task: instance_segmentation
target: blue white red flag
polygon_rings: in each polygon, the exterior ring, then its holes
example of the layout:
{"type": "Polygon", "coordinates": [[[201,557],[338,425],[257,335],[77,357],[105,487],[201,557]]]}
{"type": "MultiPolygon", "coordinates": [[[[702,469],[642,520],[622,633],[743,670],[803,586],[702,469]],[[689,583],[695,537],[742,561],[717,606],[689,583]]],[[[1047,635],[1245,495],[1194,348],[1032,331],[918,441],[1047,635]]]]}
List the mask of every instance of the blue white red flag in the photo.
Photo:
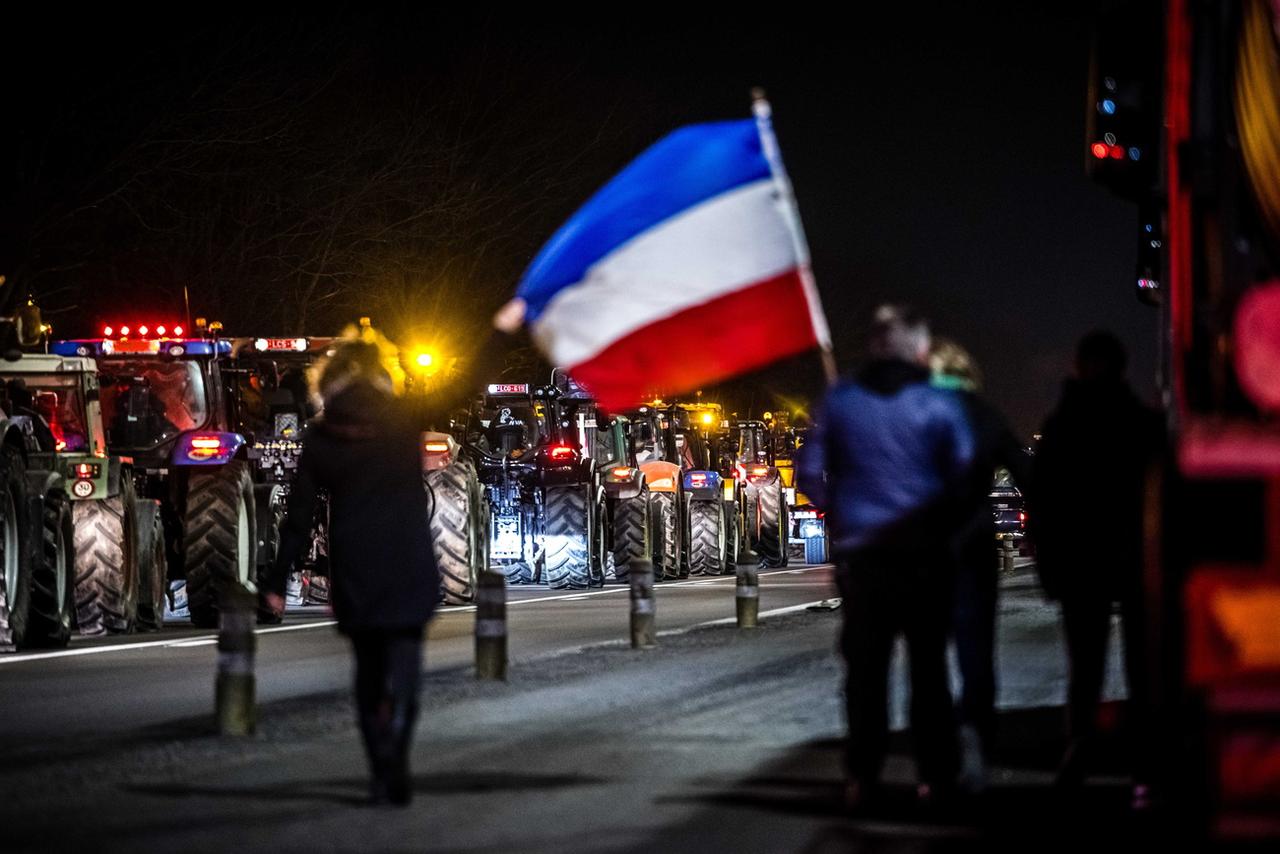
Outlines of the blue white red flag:
{"type": "Polygon", "coordinates": [[[517,296],[535,342],[554,365],[563,366],[607,408],[629,408],[651,392],[679,394],[819,346],[829,348],[829,335],[809,268],[808,253],[764,104],[755,118],[682,127],[650,147],[585,203],[555,234],[535,258],[518,284],[517,296]]]}

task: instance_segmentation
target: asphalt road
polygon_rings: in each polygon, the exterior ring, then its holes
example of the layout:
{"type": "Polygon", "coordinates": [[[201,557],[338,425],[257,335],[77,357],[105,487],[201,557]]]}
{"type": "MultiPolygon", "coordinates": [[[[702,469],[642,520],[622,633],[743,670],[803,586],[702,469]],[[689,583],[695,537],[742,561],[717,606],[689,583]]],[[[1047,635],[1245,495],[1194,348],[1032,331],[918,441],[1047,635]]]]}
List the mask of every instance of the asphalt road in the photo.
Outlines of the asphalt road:
{"type": "MultiPolygon", "coordinates": [[[[0,850],[7,851],[368,851],[711,851],[760,852],[1024,850],[1072,850],[1149,840],[1149,833],[1100,821],[1121,816],[1125,789],[1115,774],[1093,779],[1087,800],[1061,810],[1048,784],[1059,752],[1065,673],[1056,609],[1043,600],[1024,561],[1004,582],[999,628],[1001,736],[988,800],[960,816],[921,815],[909,797],[913,774],[903,733],[897,734],[885,775],[896,798],[881,815],[851,819],[840,807],[841,666],[833,648],[841,613],[802,607],[831,594],[829,566],[763,574],[761,628],[747,632],[732,627],[732,578],[658,586],[659,646],[637,652],[626,647],[627,593],[620,589],[564,596],[530,588],[511,594],[512,670],[508,683],[478,682],[470,674],[472,612],[451,608],[433,627],[413,762],[416,799],[410,810],[364,807],[367,777],[349,703],[347,649],[329,626],[262,632],[259,671],[264,702],[257,736],[224,740],[211,733],[212,648],[191,631],[176,633],[167,646],[131,647],[129,638],[110,642],[112,651],[0,663],[0,850]]],[[[901,667],[893,674],[896,725],[904,723],[901,667]]],[[[1114,659],[1107,696],[1123,694],[1114,659]]]]}
{"type": "MultiPolygon", "coordinates": [[[[201,718],[212,713],[216,634],[173,623],[158,634],[74,639],[68,650],[0,655],[0,761],[45,753],[93,739],[115,739],[201,718]]],[[[508,588],[509,655],[514,668],[527,660],[568,649],[629,637],[629,587],[612,583],[604,588],[566,593],[537,585],[508,588]]],[[[291,611],[284,626],[258,628],[257,679],[259,701],[269,703],[346,690],[351,682],[348,646],[322,607],[308,614],[291,611]]],[[[659,630],[676,630],[734,615],[734,578],[722,576],[656,584],[656,623],[659,630]]],[[[429,629],[426,666],[433,671],[465,668],[474,662],[474,606],[444,607],[429,629]]],[[[828,569],[802,566],[762,573],[761,610],[781,608],[833,596],[828,569]]]]}

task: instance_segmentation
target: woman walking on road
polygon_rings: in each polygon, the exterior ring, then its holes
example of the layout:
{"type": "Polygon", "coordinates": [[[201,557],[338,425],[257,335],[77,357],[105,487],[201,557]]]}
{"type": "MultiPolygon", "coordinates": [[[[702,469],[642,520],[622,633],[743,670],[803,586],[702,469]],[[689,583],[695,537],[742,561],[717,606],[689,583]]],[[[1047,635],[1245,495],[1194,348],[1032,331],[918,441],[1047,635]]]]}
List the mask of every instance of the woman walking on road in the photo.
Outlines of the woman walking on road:
{"type": "Polygon", "coordinates": [[[980,395],[982,373],[968,352],[950,340],[936,339],[929,357],[933,386],[953,390],[961,399],[973,435],[974,451],[969,474],[958,494],[958,528],[952,543],[954,566],[953,630],[961,681],[961,696],[957,706],[961,755],[960,786],[973,793],[985,790],[987,758],[994,740],[996,695],[995,640],[998,575],[995,562],[996,542],[990,495],[995,470],[1002,467],[1009,470],[1016,484],[1025,490],[1030,480],[1031,457],[1025,452],[1004,417],[980,395]]]}
{"type": "Polygon", "coordinates": [[[374,803],[406,804],[412,799],[407,758],[415,721],[425,625],[433,616],[439,596],[439,580],[428,527],[429,507],[423,485],[420,430],[394,396],[392,383],[375,344],[356,341],[341,344],[320,373],[319,391],[324,403],[323,415],[309,425],[268,595],[273,608],[282,612],[285,581],[309,541],[318,489],[328,492],[330,508],[331,599],[339,630],[350,638],[355,659],[355,690],[359,725],[372,773],[371,798],[374,803]]]}

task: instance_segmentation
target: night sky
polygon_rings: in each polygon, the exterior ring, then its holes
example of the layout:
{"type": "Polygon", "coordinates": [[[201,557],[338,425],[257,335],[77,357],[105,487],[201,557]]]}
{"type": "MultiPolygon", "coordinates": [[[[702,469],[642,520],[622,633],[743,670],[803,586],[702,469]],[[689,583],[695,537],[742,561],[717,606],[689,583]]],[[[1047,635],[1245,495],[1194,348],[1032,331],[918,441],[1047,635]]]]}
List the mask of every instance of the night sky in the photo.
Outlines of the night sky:
{"type": "MultiPolygon", "coordinates": [[[[814,267],[842,364],[853,366],[869,312],[882,300],[909,301],[975,353],[987,377],[990,396],[1029,434],[1051,406],[1080,333],[1108,327],[1129,342],[1134,386],[1152,399],[1156,316],[1132,296],[1136,212],[1088,181],[1082,168],[1088,40],[1088,14],[998,4],[900,4],[859,20],[781,9],[779,21],[630,7],[630,17],[591,20],[400,9],[306,14],[209,6],[205,22],[140,18],[18,21],[6,51],[7,122],[0,222],[0,272],[40,299],[61,334],[83,334],[139,305],[156,317],[181,316],[183,283],[190,287],[193,313],[222,317],[231,334],[267,334],[289,327],[320,335],[362,312],[401,335],[434,335],[462,354],[483,340],[486,316],[509,296],[524,264],[571,210],[644,147],[679,124],[748,115],[750,86],[766,86],[811,245],[814,267]]],[[[816,358],[808,357],[727,388],[724,399],[738,408],[775,406],[770,392],[809,396],[819,385],[816,358]]]]}

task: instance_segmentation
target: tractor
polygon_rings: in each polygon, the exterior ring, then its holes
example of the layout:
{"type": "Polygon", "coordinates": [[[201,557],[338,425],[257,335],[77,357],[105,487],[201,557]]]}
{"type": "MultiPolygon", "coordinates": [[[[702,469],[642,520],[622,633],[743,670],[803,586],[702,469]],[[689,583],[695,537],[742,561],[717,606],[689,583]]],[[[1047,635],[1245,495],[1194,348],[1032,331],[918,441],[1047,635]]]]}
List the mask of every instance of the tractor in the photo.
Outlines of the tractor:
{"type": "MultiPolygon", "coordinates": [[[[75,619],[74,594],[74,535],[70,502],[65,479],[53,463],[58,444],[49,428],[34,408],[34,400],[23,383],[0,385],[0,650],[67,646],[75,619]]],[[[7,368],[23,358],[23,349],[41,344],[46,327],[39,320],[38,311],[30,311],[35,321],[26,323],[22,312],[15,318],[0,320],[0,353],[7,368]]]]}
{"type": "MultiPolygon", "coordinates": [[[[68,556],[74,555],[73,597],[79,633],[87,635],[160,630],[163,621],[168,568],[159,502],[149,498],[138,498],[135,489],[136,469],[131,459],[108,453],[100,399],[101,391],[97,366],[92,359],[51,354],[28,354],[0,366],[11,411],[33,413],[35,447],[28,455],[29,470],[54,471],[67,486],[57,497],[45,499],[46,513],[56,517],[62,512],[56,505],[69,500],[68,556]]],[[[61,525],[50,518],[51,527],[61,525]]]]}
{"type": "Polygon", "coordinates": [[[687,507],[684,495],[683,471],[676,452],[676,440],[669,418],[657,406],[642,406],[629,413],[624,423],[637,465],[643,475],[649,496],[650,534],[650,551],[656,580],[679,577],[682,571],[687,575],[688,570],[684,555],[685,532],[687,528],[687,507]]]}
{"type": "Polygon", "coordinates": [[[187,335],[182,325],[105,326],[102,337],[54,342],[52,349],[56,355],[92,359],[99,373],[99,400],[105,430],[106,452],[132,459],[134,495],[159,501],[170,578],[183,581],[191,622],[208,628],[217,625],[219,596],[227,585],[238,584],[253,590],[257,577],[257,520],[250,438],[237,430],[230,399],[234,385],[226,371],[233,343],[219,336],[221,324],[197,321],[196,335],[187,335]]]}
{"type": "Polygon", "coordinates": [[[746,495],[747,518],[751,521],[748,530],[752,545],[759,554],[762,565],[769,567],[786,566],[789,560],[790,512],[787,489],[780,468],[775,464],[774,443],[767,425],[762,421],[740,421],[735,424],[736,448],[733,453],[735,470],[746,495]]]}
{"type": "Polygon", "coordinates": [[[604,582],[607,543],[605,494],[586,432],[596,430],[595,420],[572,399],[560,401],[565,392],[553,384],[534,390],[524,384],[491,384],[474,407],[466,429],[466,447],[474,455],[489,506],[491,522],[491,560],[502,568],[510,583],[543,581],[553,588],[583,588],[604,582]]]}

